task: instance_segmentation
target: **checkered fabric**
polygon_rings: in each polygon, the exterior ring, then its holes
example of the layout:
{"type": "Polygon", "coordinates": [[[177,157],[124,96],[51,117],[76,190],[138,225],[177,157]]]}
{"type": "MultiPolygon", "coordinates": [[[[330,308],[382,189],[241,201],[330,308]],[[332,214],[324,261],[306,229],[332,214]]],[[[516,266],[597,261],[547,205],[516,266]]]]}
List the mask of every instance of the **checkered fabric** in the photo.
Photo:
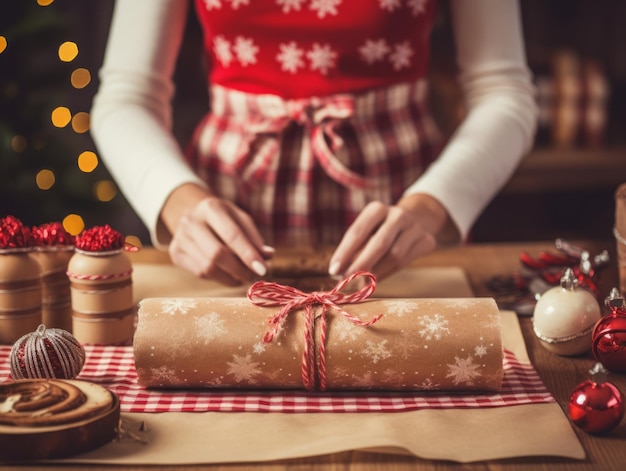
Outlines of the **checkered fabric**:
{"type": "Polygon", "coordinates": [[[204,118],[197,129],[188,152],[190,163],[215,193],[239,205],[252,216],[269,244],[337,244],[346,229],[368,202],[377,201],[394,204],[437,155],[440,139],[439,133],[426,107],[426,85],[424,80],[412,83],[405,83],[354,95],[335,95],[319,98],[286,100],[274,95],[261,95],[232,90],[216,85],[212,86],[211,113],[204,118]]]}
{"type": "MultiPolygon", "coordinates": [[[[86,363],[78,379],[100,384],[118,395],[122,412],[281,412],[285,413],[346,412],[394,412],[424,409],[435,409],[497,407],[536,403],[549,403],[555,400],[546,388],[532,365],[520,362],[511,351],[504,351],[504,379],[502,389],[496,393],[449,394],[441,392],[384,392],[378,391],[309,393],[302,391],[186,390],[147,390],[137,383],[132,347],[86,346],[86,363]]],[[[10,380],[9,346],[0,346],[0,381],[10,380]]]]}

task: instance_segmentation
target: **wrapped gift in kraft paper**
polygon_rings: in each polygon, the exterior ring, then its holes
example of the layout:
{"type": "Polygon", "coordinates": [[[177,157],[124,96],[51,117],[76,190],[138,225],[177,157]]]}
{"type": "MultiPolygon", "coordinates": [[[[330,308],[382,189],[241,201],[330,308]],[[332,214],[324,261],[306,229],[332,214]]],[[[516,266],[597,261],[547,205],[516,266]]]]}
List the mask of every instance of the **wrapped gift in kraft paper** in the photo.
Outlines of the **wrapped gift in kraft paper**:
{"type": "Polygon", "coordinates": [[[134,345],[135,363],[140,384],[150,388],[213,388],[339,390],[375,390],[495,391],[500,388],[503,375],[503,354],[500,315],[496,302],[490,298],[443,298],[366,299],[373,291],[371,284],[346,296],[336,288],[328,292],[306,293],[274,283],[259,282],[252,286],[247,298],[146,298],[140,302],[134,345]]]}

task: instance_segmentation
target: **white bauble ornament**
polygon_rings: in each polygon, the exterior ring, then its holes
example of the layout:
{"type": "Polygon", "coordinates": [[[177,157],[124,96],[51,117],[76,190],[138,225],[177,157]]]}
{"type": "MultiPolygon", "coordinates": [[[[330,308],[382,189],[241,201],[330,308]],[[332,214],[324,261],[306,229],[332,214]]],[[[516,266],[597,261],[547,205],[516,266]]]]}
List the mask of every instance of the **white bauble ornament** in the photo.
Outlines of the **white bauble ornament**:
{"type": "Polygon", "coordinates": [[[560,286],[552,288],[542,294],[535,306],[533,314],[533,326],[535,334],[545,348],[554,353],[566,356],[580,355],[590,350],[591,346],[591,338],[593,327],[601,317],[600,305],[594,295],[585,289],[578,287],[578,282],[571,268],[566,268],[562,274],[560,286]]]}

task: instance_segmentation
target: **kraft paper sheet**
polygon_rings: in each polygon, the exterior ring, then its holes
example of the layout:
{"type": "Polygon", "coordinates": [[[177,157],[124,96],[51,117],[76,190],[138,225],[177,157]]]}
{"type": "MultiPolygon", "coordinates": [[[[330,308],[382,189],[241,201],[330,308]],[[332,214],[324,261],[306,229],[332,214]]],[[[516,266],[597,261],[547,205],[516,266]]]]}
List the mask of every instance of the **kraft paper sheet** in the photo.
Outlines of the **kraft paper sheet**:
{"type": "MultiPolygon", "coordinates": [[[[72,463],[93,463],[107,465],[182,465],[224,463],[246,463],[314,456],[352,450],[407,454],[426,459],[466,462],[533,456],[551,456],[584,459],[585,452],[559,405],[555,403],[479,409],[424,410],[394,413],[290,414],[256,413],[166,413],[162,414],[134,413],[124,414],[128,420],[146,423],[148,445],[128,440],[122,440],[66,461],[72,463]]],[[[390,287],[395,296],[467,297],[471,292],[464,272],[459,269],[408,269],[392,277],[401,282],[390,287]],[[422,291],[424,286],[432,287],[434,292],[422,291]],[[448,289],[453,286],[459,289],[456,293],[448,289]]],[[[210,290],[205,283],[192,287],[184,281],[180,284],[187,289],[177,292],[177,274],[187,275],[168,265],[136,266],[134,274],[137,297],[180,295],[198,296],[198,287],[203,295],[225,296],[225,289],[210,290]],[[154,285],[151,280],[162,280],[154,285]]],[[[529,362],[522,334],[515,312],[503,311],[501,317],[503,347],[513,352],[521,362],[529,362]]],[[[376,294],[383,297],[388,279],[380,283],[376,294]]]]}

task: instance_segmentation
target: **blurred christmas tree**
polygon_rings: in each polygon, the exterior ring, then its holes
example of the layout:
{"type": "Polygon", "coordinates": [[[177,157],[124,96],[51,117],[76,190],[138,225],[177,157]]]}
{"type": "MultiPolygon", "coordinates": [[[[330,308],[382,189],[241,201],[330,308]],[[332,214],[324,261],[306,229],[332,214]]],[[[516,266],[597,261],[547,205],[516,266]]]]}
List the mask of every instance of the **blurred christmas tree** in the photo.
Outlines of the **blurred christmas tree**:
{"type": "Polygon", "coordinates": [[[90,103],[94,86],[89,69],[82,65],[77,43],[71,40],[73,17],[56,5],[53,0],[22,0],[15,2],[4,2],[0,8],[0,217],[11,213],[30,225],[61,220],[70,232],[77,233],[84,227],[109,223],[128,205],[118,192],[107,171],[98,161],[94,145],[89,135],[89,119],[88,110],[71,109],[77,94],[86,94],[90,103]]]}

